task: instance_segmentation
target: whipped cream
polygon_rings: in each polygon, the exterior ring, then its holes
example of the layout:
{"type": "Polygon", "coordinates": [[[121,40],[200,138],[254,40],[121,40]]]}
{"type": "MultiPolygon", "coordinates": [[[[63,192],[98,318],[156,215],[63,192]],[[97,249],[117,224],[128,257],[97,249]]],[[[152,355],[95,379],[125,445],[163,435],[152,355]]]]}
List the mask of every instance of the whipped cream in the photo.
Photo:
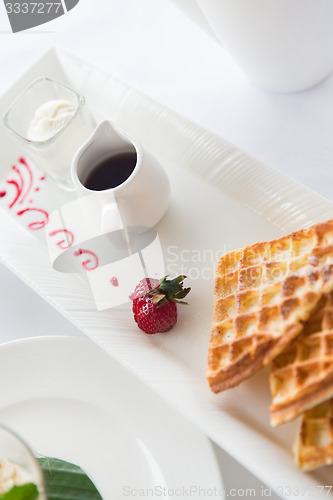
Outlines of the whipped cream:
{"type": "Polygon", "coordinates": [[[28,128],[27,137],[29,140],[39,142],[46,141],[58,133],[74,115],[77,108],[73,103],[62,99],[54,99],[56,100],[51,100],[44,103],[37,108],[28,128]]]}
{"type": "Polygon", "coordinates": [[[1,495],[8,491],[15,486],[22,485],[31,482],[32,478],[28,472],[18,465],[7,461],[0,458],[0,493],[1,495]]]}

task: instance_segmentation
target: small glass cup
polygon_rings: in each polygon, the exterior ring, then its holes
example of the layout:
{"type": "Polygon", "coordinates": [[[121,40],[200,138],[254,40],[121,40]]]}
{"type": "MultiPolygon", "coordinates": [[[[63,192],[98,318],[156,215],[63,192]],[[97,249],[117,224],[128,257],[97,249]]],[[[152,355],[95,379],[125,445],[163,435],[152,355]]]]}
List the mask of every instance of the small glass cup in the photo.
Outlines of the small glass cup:
{"type": "Polygon", "coordinates": [[[44,172],[48,174],[56,180],[60,186],[66,189],[73,189],[70,174],[71,161],[77,149],[85,141],[95,128],[95,123],[85,104],[85,98],[69,86],[49,77],[42,77],[33,81],[12,103],[3,116],[3,123],[9,132],[13,135],[23,148],[28,157],[44,172]],[[73,114],[61,127],[55,134],[45,140],[31,140],[27,136],[30,125],[37,109],[44,103],[59,99],[71,103],[75,110],[73,114]]]}
{"type": "MultiPolygon", "coordinates": [[[[0,427],[0,459],[20,467],[20,469],[24,475],[23,484],[32,482],[37,486],[39,494],[38,500],[48,500],[45,491],[45,484],[42,470],[37,460],[28,446],[18,435],[6,427],[2,425],[0,427]]],[[[1,475],[0,473],[0,493],[1,491],[1,475]]]]}

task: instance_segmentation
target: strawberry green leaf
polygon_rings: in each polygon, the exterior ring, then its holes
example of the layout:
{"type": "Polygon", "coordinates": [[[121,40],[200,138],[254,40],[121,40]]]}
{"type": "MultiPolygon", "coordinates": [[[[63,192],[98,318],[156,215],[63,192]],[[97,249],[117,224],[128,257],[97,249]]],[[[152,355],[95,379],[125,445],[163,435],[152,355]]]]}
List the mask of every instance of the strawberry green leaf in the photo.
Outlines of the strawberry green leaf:
{"type": "Polygon", "coordinates": [[[183,282],[186,277],[187,276],[181,275],[176,278],[172,280],[167,280],[168,276],[166,276],[160,280],[160,285],[147,293],[147,296],[152,296],[155,304],[159,307],[165,305],[167,301],[178,302],[176,303],[187,304],[179,300],[185,298],[192,288],[183,288],[183,282]]]}
{"type": "Polygon", "coordinates": [[[179,283],[182,283],[186,278],[186,276],[185,275],[181,275],[179,276],[173,280],[176,281],[179,283]]]}

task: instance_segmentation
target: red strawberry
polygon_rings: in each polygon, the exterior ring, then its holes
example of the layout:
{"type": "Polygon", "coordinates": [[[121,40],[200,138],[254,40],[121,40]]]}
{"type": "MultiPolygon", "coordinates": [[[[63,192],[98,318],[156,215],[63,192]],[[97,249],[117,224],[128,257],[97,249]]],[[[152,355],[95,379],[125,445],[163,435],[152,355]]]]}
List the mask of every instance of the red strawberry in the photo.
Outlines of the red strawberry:
{"type": "Polygon", "coordinates": [[[177,303],[185,303],[178,300],[185,297],[189,293],[190,288],[184,289],[182,283],[186,277],[181,275],[173,280],[167,280],[167,276],[160,280],[148,278],[144,278],[136,287],[132,296],[134,319],[140,328],[147,334],[154,334],[158,332],[165,332],[173,328],[177,321],[177,303]]]}

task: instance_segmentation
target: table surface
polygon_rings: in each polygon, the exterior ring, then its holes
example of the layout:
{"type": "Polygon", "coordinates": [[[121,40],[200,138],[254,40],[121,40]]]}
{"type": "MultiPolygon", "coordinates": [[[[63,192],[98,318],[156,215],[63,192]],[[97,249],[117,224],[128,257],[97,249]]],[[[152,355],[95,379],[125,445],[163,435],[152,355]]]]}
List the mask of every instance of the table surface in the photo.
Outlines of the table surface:
{"type": "MultiPolygon", "coordinates": [[[[333,201],[332,183],[333,179],[333,115],[330,105],[333,92],[333,75],[312,89],[295,94],[279,94],[266,92],[254,86],[240,70],[225,50],[188,20],[170,0],[100,0],[96,2],[81,0],[73,10],[52,22],[26,32],[12,34],[3,3],[0,4],[0,58],[1,70],[0,89],[1,93],[12,84],[19,75],[50,47],[57,45],[108,70],[112,74],[176,111],[192,119],[272,166],[294,178],[333,201]]],[[[82,335],[78,330],[4,267],[0,264],[0,280],[3,285],[0,289],[1,332],[0,342],[39,335],[82,335]],[[20,303],[20,315],[15,314],[20,303]]],[[[261,485],[258,481],[219,448],[215,447],[227,491],[233,488],[255,488],[260,491],[261,485]]]]}

